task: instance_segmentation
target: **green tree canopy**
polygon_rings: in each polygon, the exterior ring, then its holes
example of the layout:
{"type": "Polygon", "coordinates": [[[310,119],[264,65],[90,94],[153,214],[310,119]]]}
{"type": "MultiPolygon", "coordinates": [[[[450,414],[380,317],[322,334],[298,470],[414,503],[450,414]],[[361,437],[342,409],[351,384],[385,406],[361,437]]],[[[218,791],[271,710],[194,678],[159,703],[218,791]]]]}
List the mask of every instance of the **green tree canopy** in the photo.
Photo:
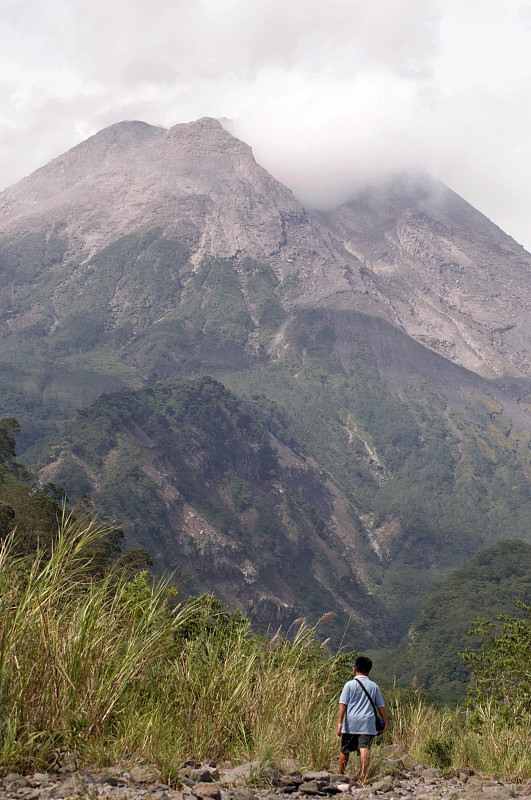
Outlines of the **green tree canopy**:
{"type": "Polygon", "coordinates": [[[525,618],[519,618],[500,615],[495,622],[483,620],[470,632],[480,637],[481,646],[476,650],[468,648],[463,657],[471,669],[472,679],[469,695],[471,705],[488,702],[504,717],[508,719],[528,716],[531,705],[531,607],[521,603],[517,606],[525,612],[525,618]]]}

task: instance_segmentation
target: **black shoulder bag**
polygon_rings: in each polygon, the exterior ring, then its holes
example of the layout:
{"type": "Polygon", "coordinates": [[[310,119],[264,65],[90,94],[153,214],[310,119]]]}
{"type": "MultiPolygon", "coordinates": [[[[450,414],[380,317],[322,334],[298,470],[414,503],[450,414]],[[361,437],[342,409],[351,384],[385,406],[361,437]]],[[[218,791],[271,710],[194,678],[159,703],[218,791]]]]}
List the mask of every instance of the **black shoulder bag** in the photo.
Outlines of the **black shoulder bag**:
{"type": "Polygon", "coordinates": [[[385,727],[385,723],[381,718],[379,714],[376,706],[372,698],[361,681],[355,678],[356,682],[360,685],[362,689],[368,698],[374,710],[376,727],[377,735],[380,735],[383,731],[385,727]]]}

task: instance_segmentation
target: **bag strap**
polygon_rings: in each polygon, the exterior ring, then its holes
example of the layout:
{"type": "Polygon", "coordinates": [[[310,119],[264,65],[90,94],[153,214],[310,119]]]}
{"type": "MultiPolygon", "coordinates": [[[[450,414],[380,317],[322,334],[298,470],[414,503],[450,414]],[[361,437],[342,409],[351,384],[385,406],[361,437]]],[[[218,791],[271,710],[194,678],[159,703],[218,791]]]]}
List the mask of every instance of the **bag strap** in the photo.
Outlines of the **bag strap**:
{"type": "Polygon", "coordinates": [[[370,702],[373,708],[376,718],[379,718],[379,714],[376,706],[372,698],[367,690],[361,681],[356,678],[355,679],[356,681],[360,686],[366,695],[370,702]]]}

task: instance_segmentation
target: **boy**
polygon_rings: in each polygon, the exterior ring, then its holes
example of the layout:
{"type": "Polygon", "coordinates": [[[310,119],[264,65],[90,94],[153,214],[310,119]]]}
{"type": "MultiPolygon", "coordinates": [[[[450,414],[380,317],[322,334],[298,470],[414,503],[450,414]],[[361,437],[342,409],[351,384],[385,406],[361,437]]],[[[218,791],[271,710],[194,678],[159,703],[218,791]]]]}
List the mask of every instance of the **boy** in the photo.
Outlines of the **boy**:
{"type": "Polygon", "coordinates": [[[355,659],[354,668],[354,678],[346,683],[341,693],[340,700],[337,735],[341,737],[341,749],[339,765],[339,773],[343,775],[349,759],[350,752],[359,751],[361,763],[360,777],[362,781],[366,778],[370,761],[370,747],[377,732],[375,714],[373,706],[366,694],[367,691],[378,710],[385,725],[382,734],[387,728],[388,722],[385,707],[378,685],[368,678],[373,663],[370,658],[360,655],[355,659]]]}

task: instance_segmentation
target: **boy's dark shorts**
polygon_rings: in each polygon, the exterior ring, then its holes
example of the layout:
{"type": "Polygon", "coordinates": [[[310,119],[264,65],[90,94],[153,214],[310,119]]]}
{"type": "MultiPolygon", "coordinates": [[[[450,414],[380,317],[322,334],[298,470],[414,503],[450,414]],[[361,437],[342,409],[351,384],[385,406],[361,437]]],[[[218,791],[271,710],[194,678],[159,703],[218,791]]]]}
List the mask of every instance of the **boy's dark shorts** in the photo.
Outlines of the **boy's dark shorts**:
{"type": "Polygon", "coordinates": [[[341,740],[341,753],[346,754],[355,751],[359,751],[360,748],[366,749],[364,748],[370,749],[373,740],[376,736],[369,734],[358,734],[342,733],[341,740]]]}

